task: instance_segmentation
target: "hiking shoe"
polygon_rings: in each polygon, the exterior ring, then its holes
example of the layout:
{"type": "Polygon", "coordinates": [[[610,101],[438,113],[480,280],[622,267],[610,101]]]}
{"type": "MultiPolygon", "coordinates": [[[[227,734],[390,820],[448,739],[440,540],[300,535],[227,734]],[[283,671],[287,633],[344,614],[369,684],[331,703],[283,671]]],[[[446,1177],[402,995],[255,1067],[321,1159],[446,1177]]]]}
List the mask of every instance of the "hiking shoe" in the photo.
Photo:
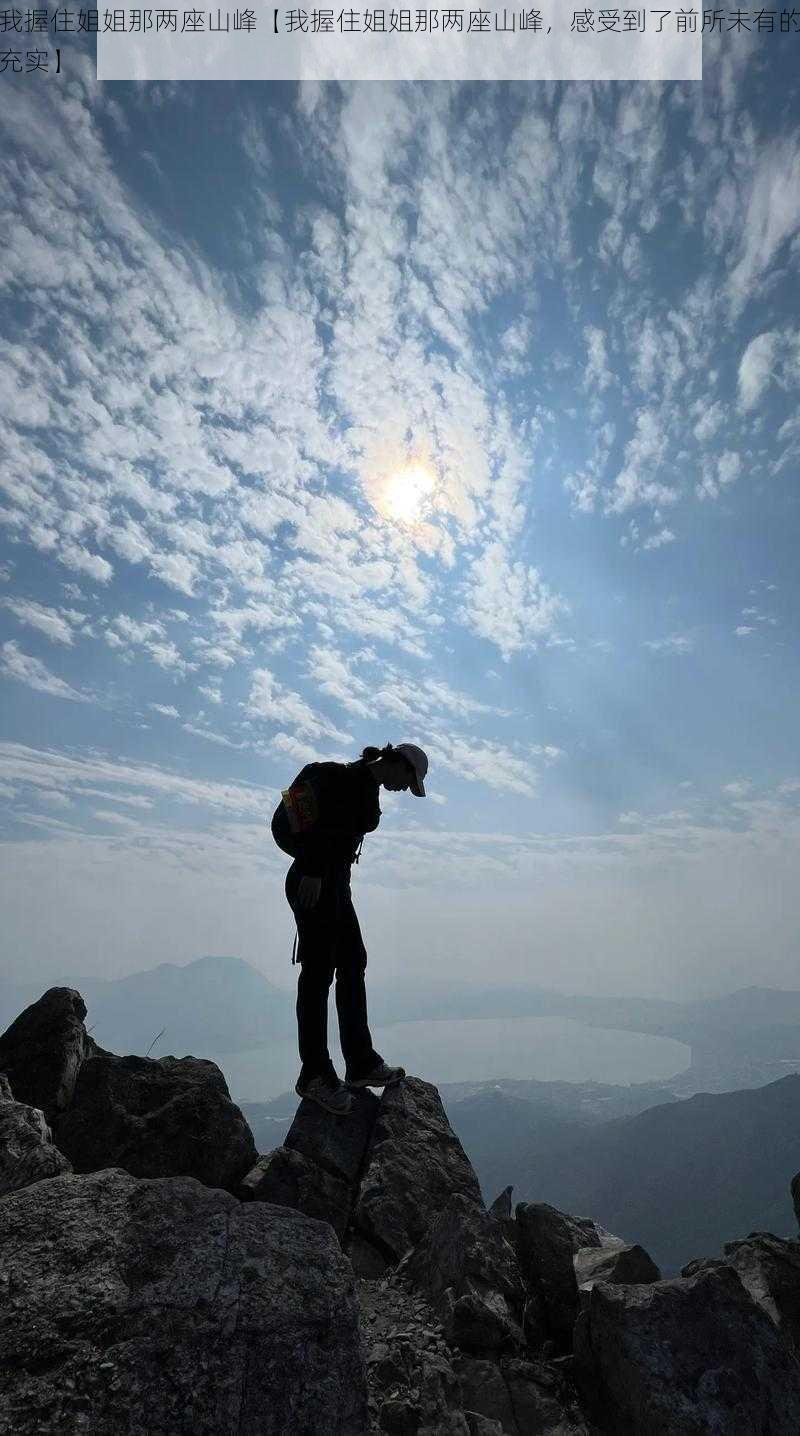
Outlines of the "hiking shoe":
{"type": "Polygon", "coordinates": [[[401,1067],[391,1067],[382,1060],[365,1074],[357,1077],[346,1077],[345,1081],[348,1086],[356,1088],[371,1086],[384,1086],[393,1085],[406,1076],[405,1068],[401,1067]]]}
{"type": "Polygon", "coordinates": [[[307,1098],[335,1115],[340,1116],[349,1114],[353,1105],[353,1099],[335,1073],[325,1073],[304,1080],[302,1076],[295,1083],[295,1090],[301,1098],[307,1098]]]}

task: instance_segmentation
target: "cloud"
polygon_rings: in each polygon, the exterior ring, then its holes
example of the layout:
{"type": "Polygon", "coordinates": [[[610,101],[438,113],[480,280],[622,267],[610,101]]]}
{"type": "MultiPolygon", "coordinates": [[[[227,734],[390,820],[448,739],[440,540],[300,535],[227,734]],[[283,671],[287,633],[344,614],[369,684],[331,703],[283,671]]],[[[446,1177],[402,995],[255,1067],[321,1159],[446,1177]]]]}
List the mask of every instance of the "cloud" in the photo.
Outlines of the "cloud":
{"type": "Polygon", "coordinates": [[[637,413],[635,434],[625,446],[624,465],[615,478],[613,488],[608,492],[605,503],[606,512],[622,514],[632,507],[650,504],[673,504],[678,498],[677,490],[671,485],[658,482],[654,476],[661,468],[667,452],[667,435],[659,416],[654,410],[642,409],[637,413]]]}
{"type": "Polygon", "coordinates": [[[675,541],[675,536],[674,532],[665,526],[655,533],[649,536],[643,543],[641,547],[646,551],[660,548],[675,541]]]}
{"type": "Polygon", "coordinates": [[[270,670],[262,668],[253,670],[249,695],[243,706],[248,717],[259,721],[290,723],[295,733],[312,738],[326,737],[345,743],[351,742],[349,735],[343,732],[321,714],[316,713],[308,703],[297,693],[285,688],[270,670]]]}
{"type": "Polygon", "coordinates": [[[227,737],[197,725],[185,722],[182,726],[183,730],[191,734],[205,739],[219,745],[235,749],[247,746],[243,743],[237,743],[227,737]]]}
{"type": "Polygon", "coordinates": [[[24,784],[72,791],[76,797],[83,791],[94,791],[94,785],[118,785],[125,791],[115,800],[142,806],[141,799],[175,800],[235,817],[261,816],[274,805],[277,790],[241,783],[194,779],[152,765],[113,760],[95,756],[77,757],[54,750],[35,749],[18,743],[0,742],[0,777],[14,785],[24,784]]]}
{"type": "Polygon", "coordinates": [[[606,337],[603,330],[595,326],[587,326],[584,330],[584,337],[588,352],[588,358],[585,371],[584,380],[586,387],[601,392],[607,388],[613,382],[613,376],[608,364],[606,349],[606,337]]]}
{"type": "Polygon", "coordinates": [[[79,615],[72,616],[32,600],[4,598],[1,603],[17,616],[17,620],[38,630],[55,642],[69,646],[73,645],[73,633],[72,622],[81,620],[79,615]]]}
{"type": "Polygon", "coordinates": [[[770,380],[779,345],[779,335],[775,330],[762,333],[751,340],[741,357],[738,370],[738,387],[740,407],[747,412],[755,407],[762,396],[770,380]]]}
{"type": "Polygon", "coordinates": [[[500,541],[488,545],[474,562],[464,588],[464,599],[460,614],[474,632],[492,642],[506,661],[517,651],[535,651],[538,643],[552,633],[560,616],[569,612],[566,600],[552,591],[542,579],[537,569],[520,561],[510,561],[500,541]]]}
{"type": "Polygon", "coordinates": [[[696,487],[697,496],[704,499],[716,499],[724,488],[736,481],[742,471],[742,462],[740,454],[730,451],[726,451],[716,457],[716,469],[712,469],[710,460],[706,461],[702,480],[696,487]]]}
{"type": "Polygon", "coordinates": [[[654,651],[664,651],[679,654],[687,654],[693,652],[695,644],[693,638],[686,635],[674,634],[661,639],[644,641],[644,646],[654,651]]]}
{"type": "Polygon", "coordinates": [[[800,155],[796,134],[783,134],[764,145],[757,155],[750,174],[745,213],[739,239],[739,254],[729,276],[728,287],[733,310],[737,314],[757,292],[761,281],[787,240],[796,233],[800,224],[800,155]]]}
{"type": "Polygon", "coordinates": [[[697,415],[693,430],[694,436],[699,444],[706,445],[714,438],[725,421],[726,415],[726,407],[723,402],[718,400],[708,404],[702,400],[698,400],[692,408],[692,416],[697,415]]]}
{"type": "Polygon", "coordinates": [[[174,706],[151,702],[147,706],[152,710],[170,718],[177,718],[180,716],[178,711],[174,706]]]}
{"type": "Polygon", "coordinates": [[[2,647],[2,670],[6,677],[14,678],[37,691],[79,703],[88,703],[93,701],[90,696],[75,689],[63,680],[50,672],[44,663],[32,656],[24,654],[14,641],[6,641],[2,647]]]}
{"type": "Polygon", "coordinates": [[[736,780],[723,785],[721,791],[727,795],[736,798],[742,798],[747,796],[750,792],[752,788],[752,783],[748,780],[736,780]]]}

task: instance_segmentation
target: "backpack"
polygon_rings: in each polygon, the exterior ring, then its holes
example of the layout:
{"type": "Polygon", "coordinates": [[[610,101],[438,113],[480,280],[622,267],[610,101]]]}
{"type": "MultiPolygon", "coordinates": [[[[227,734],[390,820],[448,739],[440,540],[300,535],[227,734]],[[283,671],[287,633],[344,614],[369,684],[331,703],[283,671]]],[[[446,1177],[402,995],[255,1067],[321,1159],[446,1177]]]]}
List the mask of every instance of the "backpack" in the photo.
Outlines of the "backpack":
{"type": "MultiPolygon", "coordinates": [[[[281,799],[272,817],[271,828],[273,839],[281,850],[294,859],[303,855],[304,840],[317,838],[323,843],[333,841],[340,859],[342,855],[342,833],[332,828],[326,818],[330,802],[337,790],[336,782],[331,788],[332,778],[325,765],[311,764],[303,768],[287,790],[282,790],[281,799]]],[[[363,833],[358,834],[359,840],[356,846],[354,833],[353,842],[348,854],[349,860],[358,863],[363,843],[363,833]]],[[[370,823],[370,829],[377,824],[370,823]]]]}
{"type": "Polygon", "coordinates": [[[272,836],[280,849],[292,857],[297,857],[303,836],[314,830],[319,822],[320,808],[318,795],[304,768],[290,787],[282,791],[281,800],[275,810],[271,823],[272,836]]]}

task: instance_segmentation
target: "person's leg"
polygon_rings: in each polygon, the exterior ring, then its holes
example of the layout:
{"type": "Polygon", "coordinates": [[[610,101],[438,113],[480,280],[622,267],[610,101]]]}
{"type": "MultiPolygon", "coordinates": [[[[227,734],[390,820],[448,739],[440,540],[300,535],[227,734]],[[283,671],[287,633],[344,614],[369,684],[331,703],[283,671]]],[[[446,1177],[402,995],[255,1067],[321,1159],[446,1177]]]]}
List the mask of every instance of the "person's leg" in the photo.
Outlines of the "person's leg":
{"type": "Polygon", "coordinates": [[[343,880],[340,890],[340,908],[335,957],[336,971],[336,986],[335,991],[341,1046],[346,1065],[347,1076],[352,1077],[368,1071],[382,1059],[373,1046],[368,1024],[366,991],[364,975],[367,963],[367,956],[357,916],[353,906],[349,880],[343,880]]]}
{"type": "Polygon", "coordinates": [[[334,974],[337,907],[336,894],[325,880],[318,901],[311,909],[299,908],[295,900],[299,877],[293,865],[289,870],[286,881],[286,895],[297,922],[299,971],[296,1007],[299,1049],[303,1079],[307,1080],[333,1068],[327,1044],[327,1017],[329,993],[334,974]]]}

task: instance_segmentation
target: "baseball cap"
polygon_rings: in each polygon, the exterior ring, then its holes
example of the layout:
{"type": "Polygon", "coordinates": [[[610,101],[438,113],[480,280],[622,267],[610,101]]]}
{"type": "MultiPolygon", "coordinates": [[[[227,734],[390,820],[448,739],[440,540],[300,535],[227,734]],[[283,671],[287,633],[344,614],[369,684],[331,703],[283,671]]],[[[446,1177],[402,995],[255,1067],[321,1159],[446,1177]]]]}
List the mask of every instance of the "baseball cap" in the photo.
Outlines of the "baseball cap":
{"type": "Polygon", "coordinates": [[[421,797],[426,795],[423,781],[428,769],[428,759],[426,753],[416,745],[411,743],[401,743],[394,746],[393,752],[402,754],[414,770],[414,777],[411,783],[411,791],[417,796],[421,797]]]}

